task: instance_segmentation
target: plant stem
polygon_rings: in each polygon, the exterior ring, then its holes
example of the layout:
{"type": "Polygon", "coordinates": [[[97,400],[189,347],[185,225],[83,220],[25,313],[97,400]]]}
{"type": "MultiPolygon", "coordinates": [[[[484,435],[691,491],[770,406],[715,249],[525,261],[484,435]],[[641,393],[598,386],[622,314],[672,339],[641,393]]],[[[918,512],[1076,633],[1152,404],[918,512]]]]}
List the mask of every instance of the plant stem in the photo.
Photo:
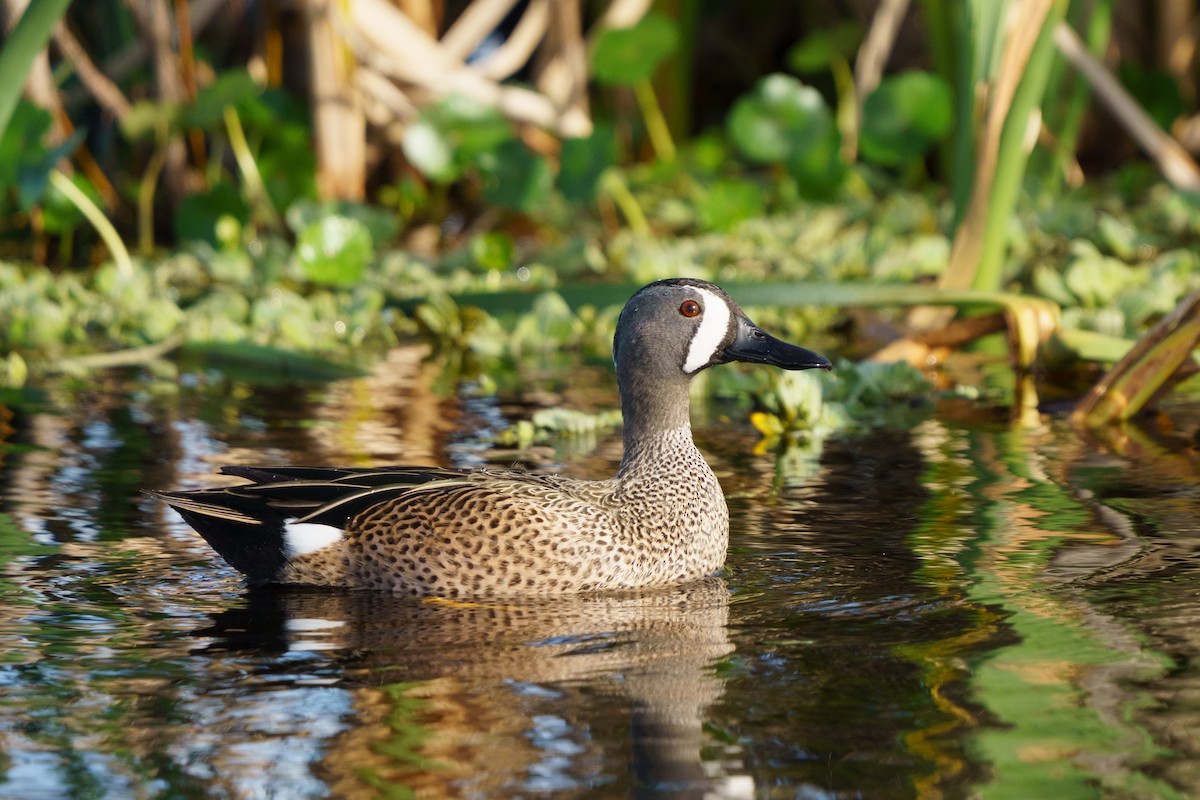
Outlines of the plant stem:
{"type": "Polygon", "coordinates": [[[50,172],[50,183],[80,210],[98,232],[109,251],[121,276],[127,278],[133,275],[134,267],[129,253],[116,230],[100,208],[61,171],[55,169],[50,172]]]}
{"type": "Polygon", "coordinates": [[[650,227],[646,218],[636,199],[619,174],[611,169],[606,172],[601,180],[601,186],[608,193],[624,215],[631,229],[639,235],[645,235],[650,233],[650,227]]]}
{"type": "Polygon", "coordinates": [[[853,71],[845,58],[835,56],[830,65],[837,97],[836,124],[842,140],[840,155],[846,163],[853,164],[857,158],[859,116],[859,105],[862,99],[857,95],[853,71]]]}
{"type": "Polygon", "coordinates": [[[184,333],[176,332],[160,342],[139,347],[60,359],[46,369],[49,373],[66,373],[105,369],[117,367],[145,364],[163,357],[181,346],[186,340],[184,333]]]}
{"type": "Polygon", "coordinates": [[[138,191],[138,249],[141,256],[147,257],[152,254],[154,246],[154,201],[158,179],[165,164],[167,154],[165,146],[159,145],[153,152],[147,164],[147,168],[138,191]]]}
{"type": "Polygon", "coordinates": [[[667,124],[651,83],[647,78],[636,82],[633,88],[646,125],[647,131],[653,147],[658,158],[666,162],[674,161],[676,157],[676,149],[667,124]]]}
{"type": "Polygon", "coordinates": [[[247,191],[259,214],[274,229],[282,229],[282,222],[269,196],[244,132],[235,108],[228,105],[223,112],[230,145],[246,185],[247,191]]]}

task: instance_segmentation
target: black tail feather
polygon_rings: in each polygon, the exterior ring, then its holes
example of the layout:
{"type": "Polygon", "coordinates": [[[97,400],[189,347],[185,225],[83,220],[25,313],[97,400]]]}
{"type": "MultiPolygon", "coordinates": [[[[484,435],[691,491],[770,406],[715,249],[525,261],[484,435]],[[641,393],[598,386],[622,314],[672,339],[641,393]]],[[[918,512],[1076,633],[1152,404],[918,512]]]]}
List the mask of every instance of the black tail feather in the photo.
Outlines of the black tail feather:
{"type": "Polygon", "coordinates": [[[245,575],[251,586],[275,582],[288,561],[284,552],[284,516],[259,498],[242,497],[230,492],[213,491],[209,492],[150,492],[172,506],[226,562],[245,575]]]}
{"type": "Polygon", "coordinates": [[[258,467],[227,465],[220,472],[246,479],[249,483],[219,489],[177,492],[157,491],[148,492],[169,504],[231,565],[244,574],[252,585],[277,582],[287,563],[285,525],[290,518],[344,529],[350,519],[365,509],[435,481],[463,480],[467,473],[458,470],[423,467],[389,467],[373,469],[344,469],[296,466],[258,467]]]}

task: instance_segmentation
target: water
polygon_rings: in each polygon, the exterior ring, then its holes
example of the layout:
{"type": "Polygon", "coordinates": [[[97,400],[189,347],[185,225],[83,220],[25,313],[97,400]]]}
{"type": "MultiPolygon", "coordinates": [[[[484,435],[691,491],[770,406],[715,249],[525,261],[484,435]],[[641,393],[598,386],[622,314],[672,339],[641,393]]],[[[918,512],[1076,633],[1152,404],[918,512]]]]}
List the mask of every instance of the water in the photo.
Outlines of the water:
{"type": "Polygon", "coordinates": [[[1058,420],[1029,429],[947,409],[912,428],[832,441],[809,468],[753,452],[754,431],[702,410],[696,433],[730,496],[733,541],[723,576],[678,589],[632,595],[469,603],[419,602],[371,593],[285,589],[250,592],[188,527],[138,489],[204,486],[219,463],[431,463],[506,466],[516,459],[588,478],[610,474],[620,456],[617,437],[518,454],[487,443],[487,435],[542,404],[598,409],[616,401],[606,370],[540,371],[525,392],[443,394],[440,366],[402,350],[371,376],[327,386],[253,386],[198,369],[170,382],[133,374],[53,387],[44,404],[19,411],[2,426],[0,532],[0,796],[19,798],[447,798],[707,797],[724,798],[1186,797],[1200,795],[1200,626],[1200,503],[1194,433],[1200,417],[1190,406],[1106,442],[1085,441],[1058,420]]]}

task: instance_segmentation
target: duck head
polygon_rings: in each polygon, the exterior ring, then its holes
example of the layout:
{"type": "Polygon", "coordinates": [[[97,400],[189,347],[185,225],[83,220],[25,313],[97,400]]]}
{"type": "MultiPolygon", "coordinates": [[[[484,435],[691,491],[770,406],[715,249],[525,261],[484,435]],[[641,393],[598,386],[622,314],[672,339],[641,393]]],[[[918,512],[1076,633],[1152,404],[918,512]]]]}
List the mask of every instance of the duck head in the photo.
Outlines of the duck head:
{"type": "Polygon", "coordinates": [[[690,377],[712,365],[736,361],[767,364],[789,370],[832,369],[828,359],[810,350],[790,344],[768,334],[751,321],[733,299],[718,286],[701,280],[678,278],[654,282],[642,288],[629,300],[620,316],[614,341],[614,360],[620,374],[632,359],[654,370],[660,380],[672,374],[690,377]]]}

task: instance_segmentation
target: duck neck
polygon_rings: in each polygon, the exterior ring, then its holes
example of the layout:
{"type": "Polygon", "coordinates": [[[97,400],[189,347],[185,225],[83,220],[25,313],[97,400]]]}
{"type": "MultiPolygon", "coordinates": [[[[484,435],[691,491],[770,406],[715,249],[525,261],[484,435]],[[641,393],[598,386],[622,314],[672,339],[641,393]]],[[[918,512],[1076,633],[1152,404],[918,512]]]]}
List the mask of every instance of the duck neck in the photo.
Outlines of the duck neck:
{"type": "Polygon", "coordinates": [[[621,393],[623,417],[623,455],[620,473],[625,474],[639,465],[649,465],[664,459],[678,458],[681,451],[694,450],[690,422],[688,381],[658,382],[655,386],[644,386],[639,390],[635,381],[621,380],[621,393]]]}

